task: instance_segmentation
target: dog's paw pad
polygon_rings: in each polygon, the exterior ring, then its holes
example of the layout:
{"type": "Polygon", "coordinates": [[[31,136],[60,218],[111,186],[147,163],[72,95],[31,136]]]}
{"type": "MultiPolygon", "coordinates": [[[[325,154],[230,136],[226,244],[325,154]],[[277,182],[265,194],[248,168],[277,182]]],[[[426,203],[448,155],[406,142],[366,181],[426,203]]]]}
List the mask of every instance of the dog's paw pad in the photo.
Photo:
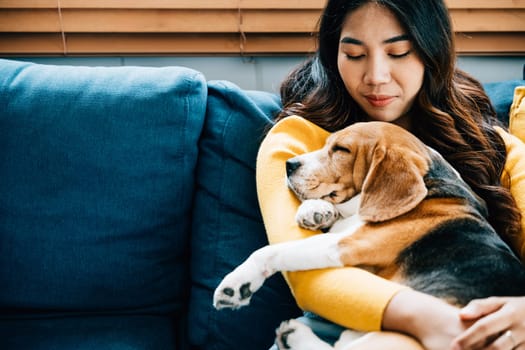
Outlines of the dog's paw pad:
{"type": "Polygon", "coordinates": [[[327,211],[323,212],[318,212],[314,213],[314,221],[316,225],[323,225],[331,222],[335,215],[335,213],[330,211],[327,211]]]}
{"type": "MultiPolygon", "coordinates": [[[[216,309],[221,309],[225,308],[236,309],[248,305],[252,296],[263,284],[268,275],[268,271],[260,266],[265,266],[260,262],[258,258],[254,257],[256,254],[253,255],[240,265],[233,271],[226,275],[215,290],[214,295],[213,304],[216,309]]],[[[261,253],[256,256],[260,257],[261,253]]]]}
{"type": "Polygon", "coordinates": [[[217,288],[214,294],[214,298],[213,303],[214,307],[219,310],[225,308],[236,309],[249,304],[251,296],[253,295],[253,291],[250,288],[251,283],[248,282],[243,284],[238,287],[223,286],[224,282],[217,288]]]}
{"type": "Polygon", "coordinates": [[[235,293],[234,289],[227,287],[222,290],[222,292],[223,294],[229,297],[233,297],[235,294],[235,293]]]}
{"type": "Polygon", "coordinates": [[[252,292],[250,289],[250,283],[246,283],[242,285],[239,290],[241,300],[248,299],[252,296],[253,293],[252,292]]]}
{"type": "Polygon", "coordinates": [[[290,321],[286,321],[282,322],[278,329],[276,331],[276,340],[279,347],[279,349],[291,349],[292,347],[290,344],[289,340],[293,341],[290,336],[295,332],[295,328],[294,328],[292,323],[295,322],[292,320],[288,320],[290,321]]]}
{"type": "Polygon", "coordinates": [[[338,211],[332,203],[322,200],[306,200],[300,205],[296,214],[296,221],[301,227],[312,230],[325,229],[329,228],[338,219],[338,211]]]}
{"type": "Polygon", "coordinates": [[[276,342],[280,350],[281,349],[299,350],[304,349],[327,349],[327,344],[317,337],[310,328],[301,322],[293,319],[286,321],[282,322],[276,331],[276,342]]]}

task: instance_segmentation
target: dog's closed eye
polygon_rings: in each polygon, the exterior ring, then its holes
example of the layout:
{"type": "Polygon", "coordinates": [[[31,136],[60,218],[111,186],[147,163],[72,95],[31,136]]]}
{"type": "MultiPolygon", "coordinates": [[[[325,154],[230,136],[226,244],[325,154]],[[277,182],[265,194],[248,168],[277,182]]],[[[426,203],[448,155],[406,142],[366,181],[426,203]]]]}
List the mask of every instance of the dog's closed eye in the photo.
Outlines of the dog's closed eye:
{"type": "Polygon", "coordinates": [[[332,152],[336,152],[351,153],[350,149],[346,147],[339,145],[334,145],[332,148],[332,152]]]}
{"type": "Polygon", "coordinates": [[[334,199],[335,198],[339,195],[338,194],[336,191],[332,191],[327,197],[334,199]]]}

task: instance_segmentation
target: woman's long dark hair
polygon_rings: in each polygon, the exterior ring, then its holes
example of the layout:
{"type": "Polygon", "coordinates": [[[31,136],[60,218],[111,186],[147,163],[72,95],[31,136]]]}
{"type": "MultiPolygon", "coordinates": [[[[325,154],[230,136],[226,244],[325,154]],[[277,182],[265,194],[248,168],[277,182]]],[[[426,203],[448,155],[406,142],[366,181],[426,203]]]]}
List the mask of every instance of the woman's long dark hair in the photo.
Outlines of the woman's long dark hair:
{"type": "MultiPolygon", "coordinates": [[[[374,2],[392,11],[410,36],[415,50],[424,63],[425,69],[423,86],[413,107],[412,114],[417,117],[412,124],[412,132],[428,145],[440,152],[458,171],[475,192],[486,201],[489,211],[489,221],[504,240],[511,244],[521,234],[520,213],[509,190],[499,185],[506,158],[505,144],[493,126],[498,123],[494,109],[480,83],[466,73],[457,69],[452,27],[448,11],[442,0],[329,0],[322,15],[319,28],[318,49],[315,55],[291,72],[281,86],[282,111],[277,117],[277,121],[290,115],[299,115],[330,131],[335,131],[356,122],[365,120],[365,114],[348,93],[338,72],[337,60],[341,28],[348,14],[368,2],[374,2]]],[[[514,250],[521,248],[514,246],[514,250]]]]}

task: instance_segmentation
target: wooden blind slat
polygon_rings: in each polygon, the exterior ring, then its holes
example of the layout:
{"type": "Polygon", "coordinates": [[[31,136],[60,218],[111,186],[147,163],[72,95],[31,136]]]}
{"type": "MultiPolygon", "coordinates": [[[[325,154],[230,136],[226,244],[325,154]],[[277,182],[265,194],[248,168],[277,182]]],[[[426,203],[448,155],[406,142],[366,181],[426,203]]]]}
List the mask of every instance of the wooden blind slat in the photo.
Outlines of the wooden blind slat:
{"type": "MultiPolygon", "coordinates": [[[[300,32],[309,33],[314,31],[319,14],[315,11],[309,10],[271,11],[255,10],[245,11],[240,14],[236,11],[216,10],[201,11],[183,10],[62,10],[63,26],[65,32],[171,32],[194,33],[205,32],[210,33],[233,32],[263,32],[268,33],[291,32],[300,32]]],[[[496,12],[489,10],[451,10],[454,29],[460,32],[520,32],[525,31],[525,10],[503,10],[496,12]]],[[[40,10],[16,10],[0,12],[0,32],[55,32],[60,31],[60,24],[57,11],[50,9],[40,10]]]]}
{"type": "MultiPolygon", "coordinates": [[[[108,9],[112,8],[135,9],[234,9],[240,8],[249,9],[316,9],[321,10],[325,4],[326,0],[146,0],[92,0],[88,1],[82,0],[60,0],[61,8],[75,8],[80,9],[95,8],[108,9]]],[[[525,8],[525,0],[445,0],[449,9],[514,9],[525,8]]],[[[0,0],[0,8],[57,8],[57,0],[33,0],[29,1],[19,0],[0,0]]]]}
{"type": "MultiPolygon", "coordinates": [[[[196,33],[205,32],[210,33],[237,32],[241,29],[245,32],[265,32],[269,33],[290,32],[311,32],[315,30],[315,24],[318,18],[318,12],[298,10],[292,12],[272,11],[250,11],[240,14],[236,11],[211,10],[207,11],[173,10],[84,10],[80,11],[62,10],[63,26],[65,32],[169,32],[196,33]],[[291,16],[294,21],[289,21],[291,16]]],[[[16,10],[5,13],[0,12],[0,32],[55,32],[60,31],[60,24],[56,10],[45,9],[36,11],[22,10],[16,10]]]]}
{"type": "MultiPolygon", "coordinates": [[[[325,4],[324,0],[146,0],[92,0],[88,1],[82,0],[60,0],[61,7],[67,9],[151,9],[260,9],[312,9],[321,10],[325,4]]],[[[10,0],[0,0],[0,8],[26,8],[30,9],[37,8],[57,8],[57,0],[34,0],[30,1],[10,0]]]]}
{"type": "MultiPolygon", "coordinates": [[[[270,40],[264,35],[258,34],[249,34],[244,43],[238,35],[215,35],[205,36],[192,34],[188,35],[171,35],[138,34],[133,36],[122,34],[69,34],[67,38],[67,53],[72,55],[143,54],[212,54],[216,53],[225,54],[264,54],[301,54],[313,52],[315,48],[315,40],[311,37],[291,34],[275,37],[270,40]]],[[[525,36],[521,34],[497,34],[490,33],[466,36],[462,34],[457,35],[457,50],[459,54],[522,54],[525,50],[525,36]],[[491,45],[491,52],[486,51],[487,44],[491,45]]],[[[51,33],[26,35],[22,34],[8,34],[0,37],[0,55],[21,55],[28,54],[51,55],[61,55],[64,51],[60,34],[51,33]]]]}
{"type": "Polygon", "coordinates": [[[467,0],[445,0],[446,5],[450,9],[517,9],[521,9],[525,8],[525,0],[467,0]]]}
{"type": "Polygon", "coordinates": [[[490,32],[521,31],[525,31],[525,10],[507,10],[500,10],[496,12],[492,10],[451,10],[451,15],[453,24],[453,28],[457,31],[478,32],[490,32]]]}

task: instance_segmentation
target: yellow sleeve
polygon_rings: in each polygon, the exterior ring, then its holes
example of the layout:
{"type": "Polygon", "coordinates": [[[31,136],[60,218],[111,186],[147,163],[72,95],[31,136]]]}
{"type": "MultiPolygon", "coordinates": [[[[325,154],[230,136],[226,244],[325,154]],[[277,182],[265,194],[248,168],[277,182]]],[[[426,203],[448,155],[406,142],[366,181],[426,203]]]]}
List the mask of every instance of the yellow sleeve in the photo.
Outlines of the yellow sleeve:
{"type": "Polygon", "coordinates": [[[509,129],[510,133],[514,135],[524,142],[525,142],[525,86],[519,86],[515,88],[512,105],[511,105],[509,113],[509,129]]]}
{"type": "Polygon", "coordinates": [[[524,235],[525,229],[525,144],[521,141],[525,140],[525,86],[520,86],[515,89],[514,97],[509,116],[509,128],[510,134],[498,127],[498,132],[506,144],[507,158],[502,179],[502,183],[508,187],[522,215],[521,223],[522,229],[522,235],[515,240],[514,245],[521,254],[522,261],[525,261],[525,239],[524,235]]]}
{"type": "MultiPolygon", "coordinates": [[[[366,331],[380,331],[384,309],[395,293],[406,287],[386,280],[358,268],[347,267],[345,268],[329,269],[286,273],[285,277],[299,306],[304,310],[313,312],[331,321],[346,327],[366,331]]],[[[296,155],[323,147],[328,132],[300,117],[287,117],[275,125],[262,142],[257,159],[257,187],[260,206],[269,241],[273,243],[304,238],[318,233],[299,228],[294,219],[299,202],[287,186],[285,180],[285,161],[296,155]]]]}

